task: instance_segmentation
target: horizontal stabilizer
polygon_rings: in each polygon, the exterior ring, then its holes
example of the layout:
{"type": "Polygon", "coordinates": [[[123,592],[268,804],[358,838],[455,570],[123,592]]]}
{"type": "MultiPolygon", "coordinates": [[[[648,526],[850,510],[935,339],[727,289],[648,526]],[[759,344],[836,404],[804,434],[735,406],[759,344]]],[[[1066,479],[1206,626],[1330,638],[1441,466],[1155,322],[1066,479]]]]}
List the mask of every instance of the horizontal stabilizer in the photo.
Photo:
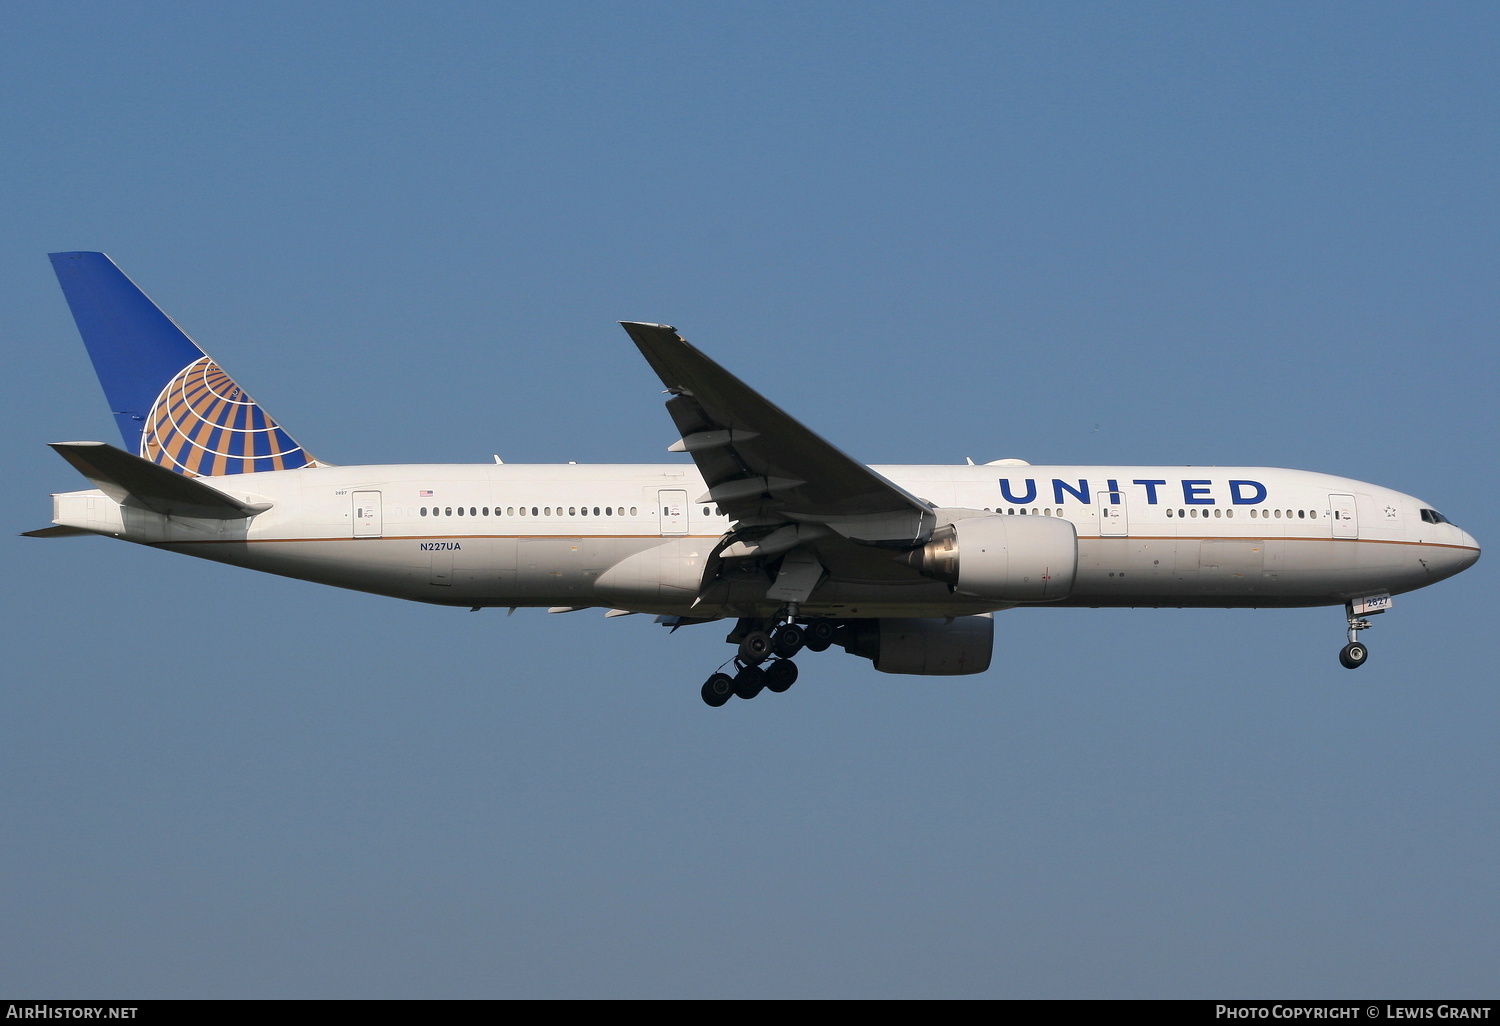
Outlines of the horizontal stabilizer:
{"type": "Polygon", "coordinates": [[[197,478],[186,477],[100,441],[48,443],[89,481],[116,502],[135,504],[167,516],[228,520],[249,518],[272,507],[270,502],[247,503],[231,497],[197,478]]]}
{"type": "Polygon", "coordinates": [[[24,532],[20,536],[46,538],[80,536],[91,536],[96,533],[81,528],[63,525],[55,525],[45,528],[24,532]]]}

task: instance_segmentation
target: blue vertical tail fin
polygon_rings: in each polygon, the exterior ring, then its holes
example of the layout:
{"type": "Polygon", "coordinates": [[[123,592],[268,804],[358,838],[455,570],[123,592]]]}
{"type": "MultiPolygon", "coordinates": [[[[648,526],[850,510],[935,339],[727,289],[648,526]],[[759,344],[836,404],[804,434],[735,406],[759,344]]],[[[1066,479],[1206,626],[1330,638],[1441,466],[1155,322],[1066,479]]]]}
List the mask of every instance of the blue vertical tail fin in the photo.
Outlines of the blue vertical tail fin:
{"type": "Polygon", "coordinates": [[[125,442],[128,451],[186,476],[213,476],[287,469],[319,464],[101,252],[50,253],[54,269],[125,442]]]}

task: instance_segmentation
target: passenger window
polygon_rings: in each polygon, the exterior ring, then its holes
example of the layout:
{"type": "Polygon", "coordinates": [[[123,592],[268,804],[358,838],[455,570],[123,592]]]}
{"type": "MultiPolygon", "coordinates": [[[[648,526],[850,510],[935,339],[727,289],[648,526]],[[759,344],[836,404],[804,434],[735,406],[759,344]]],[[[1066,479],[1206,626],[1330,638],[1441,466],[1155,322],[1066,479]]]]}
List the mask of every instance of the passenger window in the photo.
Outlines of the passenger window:
{"type": "Polygon", "coordinates": [[[629,512],[631,516],[636,516],[638,507],[631,507],[629,512]]]}

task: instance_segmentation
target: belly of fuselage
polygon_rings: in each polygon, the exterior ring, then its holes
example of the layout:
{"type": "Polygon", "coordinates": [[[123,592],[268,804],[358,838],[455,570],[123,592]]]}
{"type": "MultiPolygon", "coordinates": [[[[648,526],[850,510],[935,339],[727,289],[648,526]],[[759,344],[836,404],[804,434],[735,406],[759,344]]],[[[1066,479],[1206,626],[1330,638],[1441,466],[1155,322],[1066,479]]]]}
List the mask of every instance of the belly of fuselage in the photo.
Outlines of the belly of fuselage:
{"type": "MultiPolygon", "coordinates": [[[[465,606],[612,606],[594,593],[594,581],[610,567],[660,540],[575,537],[474,537],[455,539],[319,539],[166,543],[162,548],[304,580],[410,600],[465,606]]],[[[1355,595],[1403,592],[1430,582],[1417,544],[1331,539],[1148,538],[1080,538],[1078,571],[1071,595],[1054,605],[1252,607],[1335,604],[1355,595]]],[[[1012,605],[954,593],[935,581],[900,585],[829,581],[820,586],[802,607],[809,616],[922,616],[963,615],[1012,605]]],[[[771,615],[779,604],[765,598],[762,584],[741,582],[698,605],[664,602],[642,603],[642,611],[668,614],[771,615]]]]}

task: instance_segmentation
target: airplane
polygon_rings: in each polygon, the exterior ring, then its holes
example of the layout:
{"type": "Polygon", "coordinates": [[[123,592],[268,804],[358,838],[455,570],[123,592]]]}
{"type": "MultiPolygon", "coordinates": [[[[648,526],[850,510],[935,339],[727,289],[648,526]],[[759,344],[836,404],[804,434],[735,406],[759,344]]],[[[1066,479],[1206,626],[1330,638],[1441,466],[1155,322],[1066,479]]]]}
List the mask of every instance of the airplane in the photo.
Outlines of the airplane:
{"type": "Polygon", "coordinates": [[[1347,631],[1339,662],[1353,670],[1369,655],[1357,635],[1400,594],[1452,577],[1478,560],[1479,543],[1426,502],[1381,486],[1319,473],[1262,467],[1032,466],[1018,459],[963,465],[867,466],[844,454],[660,323],[619,322],[670,394],[665,406],[680,438],[668,448],[691,462],[631,465],[333,465],[314,458],[101,252],[52,253],[53,266],[125,442],[124,450],[95,440],[51,444],[93,487],[53,495],[53,525],[28,536],[100,535],[270,573],[407,600],[472,609],[541,607],[555,613],[602,607],[608,617],[642,612],[671,628],[726,621],[734,654],[700,688],[711,707],[789,688],[798,678],[797,656],[838,646],[889,674],[982,674],[991,662],[995,612],[1030,605],[1085,607],[1344,607],[1347,631]]]}

